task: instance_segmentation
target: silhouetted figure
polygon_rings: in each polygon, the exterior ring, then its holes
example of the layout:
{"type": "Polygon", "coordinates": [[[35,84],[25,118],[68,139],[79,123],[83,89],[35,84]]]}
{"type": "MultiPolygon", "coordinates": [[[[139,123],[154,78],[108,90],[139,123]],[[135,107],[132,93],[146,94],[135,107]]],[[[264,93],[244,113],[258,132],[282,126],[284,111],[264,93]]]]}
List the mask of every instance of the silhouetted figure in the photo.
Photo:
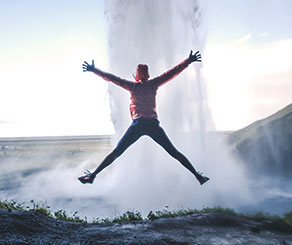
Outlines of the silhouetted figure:
{"type": "Polygon", "coordinates": [[[176,149],[167,136],[165,132],[159,124],[156,111],[156,96],[158,88],[175,77],[191,64],[193,62],[201,62],[201,56],[198,50],[194,55],[191,50],[189,57],[176,66],[156,78],[150,79],[149,78],[148,66],[144,64],[138,64],[135,77],[135,82],[122,79],[112,74],[101,71],[94,66],[94,60],[90,66],[86,61],[83,64],[83,72],[89,71],[92,72],[106,80],[111,82],[129,91],[131,95],[130,111],[133,122],[132,123],[111,153],[109,153],[99,166],[98,166],[94,172],[87,171],[85,175],[78,178],[82,184],[94,182],[95,176],[108,166],[117,158],[132,144],[144,135],[148,135],[165,149],[170,155],[176,159],[192,173],[193,173],[202,186],[209,178],[196,171],[188,159],[180,152],[176,149]]]}

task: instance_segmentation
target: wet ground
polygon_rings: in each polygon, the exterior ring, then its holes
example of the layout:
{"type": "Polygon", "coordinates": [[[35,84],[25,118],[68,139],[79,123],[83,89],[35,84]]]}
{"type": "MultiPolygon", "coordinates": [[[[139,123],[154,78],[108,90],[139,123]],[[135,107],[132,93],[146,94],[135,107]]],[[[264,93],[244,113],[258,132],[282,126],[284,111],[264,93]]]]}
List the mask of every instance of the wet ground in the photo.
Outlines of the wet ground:
{"type": "Polygon", "coordinates": [[[209,244],[267,244],[292,244],[292,226],[279,221],[242,217],[234,214],[226,213],[211,213],[162,218],[151,221],[144,221],[120,223],[100,224],[85,224],[60,221],[48,217],[41,213],[24,211],[11,211],[0,209],[0,244],[7,244],[209,244]]]}

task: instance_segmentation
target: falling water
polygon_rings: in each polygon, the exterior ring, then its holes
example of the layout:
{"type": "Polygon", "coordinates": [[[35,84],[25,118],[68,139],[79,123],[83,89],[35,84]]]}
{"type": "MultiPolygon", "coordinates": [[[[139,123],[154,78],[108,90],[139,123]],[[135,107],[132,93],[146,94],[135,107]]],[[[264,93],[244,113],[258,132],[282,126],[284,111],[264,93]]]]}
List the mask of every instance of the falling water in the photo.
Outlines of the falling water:
{"type": "MultiPolygon", "coordinates": [[[[201,188],[195,178],[175,160],[170,157],[159,145],[146,136],[141,138],[124,153],[110,168],[108,178],[114,183],[110,199],[117,204],[122,210],[133,209],[144,211],[162,208],[166,205],[175,208],[187,207],[198,208],[205,206],[220,205],[235,207],[240,203],[248,200],[249,194],[243,170],[231,158],[223,148],[218,147],[219,143],[209,137],[207,131],[213,130],[208,108],[204,82],[200,72],[202,64],[194,63],[189,66],[186,71],[158,90],[157,99],[159,120],[176,147],[188,157],[197,169],[202,170],[211,177],[211,181],[201,188]]],[[[150,69],[150,77],[155,77],[170,68],[187,58],[190,50],[200,50],[204,61],[204,47],[206,28],[204,19],[205,13],[205,7],[202,1],[193,0],[175,1],[163,0],[157,1],[153,0],[127,1],[110,0],[105,2],[105,14],[107,22],[108,50],[111,72],[126,79],[130,79],[138,63],[147,63],[150,69]]],[[[112,117],[116,133],[116,142],[123,134],[131,122],[129,111],[129,93],[110,83],[109,89],[112,117]]]]}
{"type": "MultiPolygon", "coordinates": [[[[176,78],[159,88],[157,96],[157,110],[161,124],[176,147],[185,154],[197,169],[204,172],[211,180],[201,187],[197,181],[179,162],[172,158],[157,144],[146,136],[141,138],[110,166],[98,175],[93,185],[81,185],[77,180],[84,169],[93,169],[105,156],[107,152],[97,152],[97,155],[90,155],[84,160],[74,161],[67,158],[58,161],[59,151],[34,160],[32,172],[28,176],[21,168],[31,163],[30,156],[11,162],[7,161],[2,167],[1,183],[8,183],[9,188],[0,188],[1,197],[22,202],[33,199],[37,202],[44,201],[54,208],[72,211],[79,211],[80,216],[95,217],[108,217],[117,215],[129,210],[139,210],[144,216],[151,210],[161,210],[167,206],[171,209],[190,208],[198,208],[216,206],[235,208],[250,202],[248,183],[243,170],[230,156],[220,140],[213,137],[211,120],[205,88],[205,83],[200,71],[204,61],[204,46],[206,34],[205,1],[189,0],[141,0],[137,1],[107,0],[105,4],[105,16],[107,21],[108,53],[110,64],[109,72],[130,80],[138,63],[148,63],[151,78],[159,75],[188,57],[190,50],[200,50],[203,62],[192,64],[176,78]],[[7,174],[6,170],[13,171],[12,166],[20,166],[14,174],[15,178],[6,179],[7,174]],[[15,183],[17,178],[17,186],[10,186],[10,182],[15,183]]],[[[128,92],[110,83],[109,89],[112,119],[116,131],[115,144],[131,123],[129,110],[130,96],[128,92]]]]}

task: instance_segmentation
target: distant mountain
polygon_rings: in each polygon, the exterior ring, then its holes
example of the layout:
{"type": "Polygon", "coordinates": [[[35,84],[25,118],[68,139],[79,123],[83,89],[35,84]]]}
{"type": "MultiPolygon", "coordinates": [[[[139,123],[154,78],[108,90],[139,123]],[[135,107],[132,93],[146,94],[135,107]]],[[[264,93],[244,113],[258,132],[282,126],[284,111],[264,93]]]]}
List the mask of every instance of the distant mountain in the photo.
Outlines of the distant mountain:
{"type": "Polygon", "coordinates": [[[233,153],[240,157],[251,171],[256,175],[261,174],[287,178],[292,176],[292,103],[281,110],[270,116],[262,120],[257,121],[242,129],[232,133],[227,136],[227,142],[231,145],[233,153]]]}

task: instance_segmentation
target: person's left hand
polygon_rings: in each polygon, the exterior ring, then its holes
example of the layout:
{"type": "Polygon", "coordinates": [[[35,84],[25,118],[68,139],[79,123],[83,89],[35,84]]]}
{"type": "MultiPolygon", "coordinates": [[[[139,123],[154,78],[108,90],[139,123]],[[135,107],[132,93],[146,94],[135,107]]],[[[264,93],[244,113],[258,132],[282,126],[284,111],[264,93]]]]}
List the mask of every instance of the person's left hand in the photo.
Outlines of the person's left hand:
{"type": "Polygon", "coordinates": [[[194,55],[192,49],[189,56],[190,63],[195,62],[201,62],[201,55],[198,50],[194,55]]]}
{"type": "Polygon", "coordinates": [[[94,60],[92,60],[92,64],[90,64],[92,65],[88,64],[85,60],[82,66],[83,70],[83,72],[91,71],[89,72],[91,72],[95,69],[94,60]]]}

